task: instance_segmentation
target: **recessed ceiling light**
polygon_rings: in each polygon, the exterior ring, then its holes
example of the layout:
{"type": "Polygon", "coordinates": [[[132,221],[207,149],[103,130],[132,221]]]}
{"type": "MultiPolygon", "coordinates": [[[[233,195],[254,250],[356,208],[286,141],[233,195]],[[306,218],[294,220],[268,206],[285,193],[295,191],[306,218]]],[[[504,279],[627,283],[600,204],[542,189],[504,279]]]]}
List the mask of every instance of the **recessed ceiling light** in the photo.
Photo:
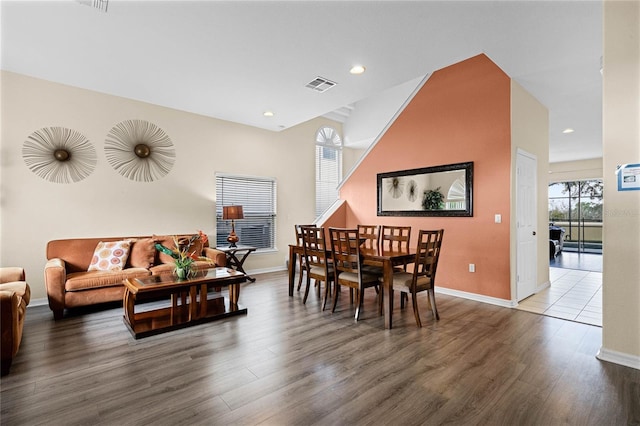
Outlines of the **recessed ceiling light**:
{"type": "Polygon", "coordinates": [[[350,69],[350,73],[356,75],[358,75],[364,73],[366,69],[363,65],[355,65],[350,69]]]}
{"type": "Polygon", "coordinates": [[[571,128],[567,128],[561,132],[564,134],[566,134],[573,133],[575,130],[571,128]]]}
{"type": "Polygon", "coordinates": [[[266,117],[273,117],[274,115],[275,114],[271,111],[266,111],[262,114],[266,117]]]}

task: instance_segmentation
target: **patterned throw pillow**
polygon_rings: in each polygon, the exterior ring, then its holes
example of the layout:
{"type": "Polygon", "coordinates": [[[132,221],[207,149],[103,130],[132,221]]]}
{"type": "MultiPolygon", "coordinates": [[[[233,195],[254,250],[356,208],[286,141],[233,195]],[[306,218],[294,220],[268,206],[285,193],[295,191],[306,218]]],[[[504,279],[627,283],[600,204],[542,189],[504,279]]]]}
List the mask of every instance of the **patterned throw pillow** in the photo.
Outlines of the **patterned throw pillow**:
{"type": "Polygon", "coordinates": [[[87,271],[92,271],[96,270],[101,271],[118,271],[123,269],[128,257],[130,248],[130,241],[125,241],[103,242],[99,242],[94,251],[94,254],[90,265],[87,271]]]}

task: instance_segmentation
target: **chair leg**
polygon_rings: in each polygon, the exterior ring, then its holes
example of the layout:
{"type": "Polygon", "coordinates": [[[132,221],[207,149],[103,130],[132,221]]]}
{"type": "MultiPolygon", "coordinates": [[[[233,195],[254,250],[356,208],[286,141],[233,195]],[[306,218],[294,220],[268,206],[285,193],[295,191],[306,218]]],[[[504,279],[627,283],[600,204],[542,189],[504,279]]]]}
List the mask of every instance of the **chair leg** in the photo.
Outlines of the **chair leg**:
{"type": "Polygon", "coordinates": [[[412,292],[412,302],[414,313],[414,314],[416,321],[418,327],[422,327],[421,321],[420,319],[417,301],[417,294],[412,292]]]}
{"type": "Polygon", "coordinates": [[[305,291],[303,298],[303,304],[305,304],[308,296],[311,283],[311,280],[308,274],[307,277],[305,291]]]}
{"type": "Polygon", "coordinates": [[[326,281],[325,287],[325,291],[322,309],[324,311],[326,307],[326,304],[331,292],[330,291],[331,281],[326,281]]]}
{"type": "Polygon", "coordinates": [[[336,311],[335,310],[337,305],[338,294],[340,293],[340,286],[337,282],[335,285],[334,298],[334,300],[332,309],[332,313],[336,311]]]}
{"type": "Polygon", "coordinates": [[[358,289],[356,291],[358,302],[356,309],[355,316],[355,320],[358,321],[360,315],[360,311],[363,306],[364,298],[364,289],[358,289]]]}
{"type": "Polygon", "coordinates": [[[299,263],[299,271],[300,269],[299,276],[299,280],[298,284],[297,291],[300,291],[301,286],[302,282],[303,275],[303,271],[305,268],[305,266],[303,264],[302,258],[299,263]]]}
{"type": "Polygon", "coordinates": [[[439,316],[436,305],[435,297],[435,293],[433,289],[429,290],[428,291],[428,295],[431,302],[432,309],[432,313],[433,313],[435,319],[438,320],[440,319],[439,316]]]}
{"type": "Polygon", "coordinates": [[[401,309],[404,309],[405,305],[405,303],[408,299],[407,293],[403,291],[402,293],[401,291],[400,304],[401,309]]]}

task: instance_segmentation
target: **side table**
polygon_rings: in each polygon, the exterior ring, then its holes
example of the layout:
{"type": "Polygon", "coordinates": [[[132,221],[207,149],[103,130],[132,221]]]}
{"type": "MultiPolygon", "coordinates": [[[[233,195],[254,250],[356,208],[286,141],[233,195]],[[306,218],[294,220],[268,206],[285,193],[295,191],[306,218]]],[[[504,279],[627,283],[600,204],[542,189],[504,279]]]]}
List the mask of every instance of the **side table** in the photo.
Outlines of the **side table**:
{"type": "Polygon", "coordinates": [[[244,270],[243,265],[246,259],[252,252],[256,251],[256,247],[243,245],[238,245],[237,247],[219,246],[215,248],[221,251],[226,254],[227,266],[237,270],[243,273],[249,281],[254,282],[257,280],[249,276],[244,270]],[[242,254],[242,258],[238,258],[238,254],[242,254]]]}

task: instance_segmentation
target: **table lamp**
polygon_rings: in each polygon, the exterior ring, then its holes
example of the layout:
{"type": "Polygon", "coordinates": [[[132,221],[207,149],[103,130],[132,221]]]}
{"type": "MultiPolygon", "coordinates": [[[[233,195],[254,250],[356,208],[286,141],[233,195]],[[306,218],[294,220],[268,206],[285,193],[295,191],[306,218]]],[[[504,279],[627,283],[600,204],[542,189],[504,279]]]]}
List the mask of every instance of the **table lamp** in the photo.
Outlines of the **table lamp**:
{"type": "Polygon", "coordinates": [[[223,206],[223,220],[231,220],[232,224],[232,228],[227,240],[230,244],[229,247],[237,247],[236,244],[239,240],[239,237],[235,234],[234,219],[244,219],[242,206],[233,205],[231,206],[223,206]]]}

